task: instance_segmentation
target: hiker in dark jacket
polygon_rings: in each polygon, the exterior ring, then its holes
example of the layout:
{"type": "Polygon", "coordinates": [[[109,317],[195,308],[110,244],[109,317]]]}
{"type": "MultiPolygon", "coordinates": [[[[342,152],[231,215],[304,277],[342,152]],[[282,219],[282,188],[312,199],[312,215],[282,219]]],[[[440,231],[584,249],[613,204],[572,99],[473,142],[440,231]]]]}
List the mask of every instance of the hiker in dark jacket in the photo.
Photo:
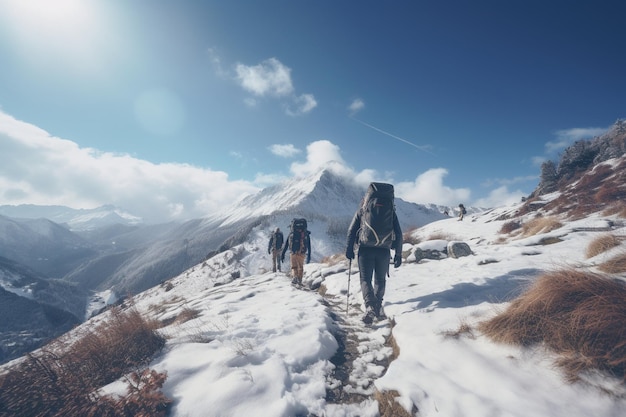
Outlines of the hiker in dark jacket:
{"type": "Polygon", "coordinates": [[[458,221],[462,221],[464,217],[465,213],[466,215],[466,210],[463,204],[459,204],[459,212],[458,221]]]}
{"type": "Polygon", "coordinates": [[[293,280],[292,278],[292,284],[302,285],[304,270],[305,254],[307,265],[310,261],[311,253],[310,232],[306,231],[304,235],[304,243],[296,246],[293,232],[290,233],[284,246],[281,257],[281,261],[284,262],[286,251],[290,250],[291,253],[290,258],[293,280]]]}
{"type": "Polygon", "coordinates": [[[393,242],[388,246],[375,247],[365,246],[356,240],[362,225],[362,217],[364,208],[363,204],[355,214],[349,227],[347,235],[347,242],[346,257],[351,260],[355,258],[354,249],[355,243],[359,245],[358,252],[358,261],[361,289],[366,311],[363,321],[367,324],[371,324],[374,318],[381,320],[386,318],[382,306],[391,255],[389,246],[395,251],[394,262],[394,267],[398,268],[402,262],[402,232],[394,208],[393,217],[393,242]],[[374,281],[372,286],[372,276],[374,281]]]}
{"type": "Polygon", "coordinates": [[[278,227],[277,227],[271,235],[268,245],[268,254],[272,255],[273,272],[281,271],[281,251],[283,244],[283,234],[278,227]]]}

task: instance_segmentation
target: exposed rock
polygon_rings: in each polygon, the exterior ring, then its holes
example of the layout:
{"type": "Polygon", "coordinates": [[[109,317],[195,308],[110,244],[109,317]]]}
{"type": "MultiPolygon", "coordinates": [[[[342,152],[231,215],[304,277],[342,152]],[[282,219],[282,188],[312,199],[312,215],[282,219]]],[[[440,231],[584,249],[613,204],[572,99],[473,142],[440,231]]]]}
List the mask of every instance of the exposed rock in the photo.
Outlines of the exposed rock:
{"type": "Polygon", "coordinates": [[[421,249],[416,247],[412,254],[407,258],[407,262],[414,262],[419,263],[421,260],[426,259],[439,260],[446,257],[447,255],[446,253],[441,251],[430,249],[421,249]]]}
{"type": "Polygon", "coordinates": [[[449,242],[447,248],[447,252],[449,257],[454,258],[458,258],[467,256],[472,255],[472,251],[468,244],[464,242],[455,241],[453,242],[449,242]]]}

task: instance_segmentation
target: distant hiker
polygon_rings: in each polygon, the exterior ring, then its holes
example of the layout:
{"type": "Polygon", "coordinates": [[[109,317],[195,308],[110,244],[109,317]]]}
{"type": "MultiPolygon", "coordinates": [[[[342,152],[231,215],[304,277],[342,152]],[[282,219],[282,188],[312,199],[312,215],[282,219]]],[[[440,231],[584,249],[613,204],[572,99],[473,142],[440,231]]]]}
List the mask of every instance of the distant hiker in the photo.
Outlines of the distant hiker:
{"type": "Polygon", "coordinates": [[[394,248],[394,267],[398,268],[402,262],[402,232],[396,215],[394,201],[394,187],[390,184],[373,182],[369,185],[360,207],[356,212],[348,229],[346,255],[349,260],[354,259],[354,243],[358,244],[358,264],[360,275],[360,284],[366,311],[363,321],[367,324],[371,324],[374,318],[381,320],[386,318],[382,306],[391,255],[389,249],[394,248]],[[375,279],[372,287],[372,275],[375,279]]]}
{"type": "Polygon", "coordinates": [[[283,263],[287,250],[291,251],[290,261],[293,279],[291,283],[301,285],[304,271],[305,254],[307,265],[310,261],[311,254],[310,237],[310,233],[307,229],[307,221],[303,218],[294,218],[291,223],[290,228],[290,232],[288,236],[287,241],[283,249],[281,259],[283,263]]]}
{"type": "Polygon", "coordinates": [[[459,204],[459,216],[458,221],[462,221],[464,217],[465,214],[467,213],[465,208],[463,204],[459,204]]]}
{"type": "Polygon", "coordinates": [[[284,239],[283,234],[278,227],[277,227],[271,235],[268,245],[268,254],[272,255],[273,272],[281,271],[281,251],[283,244],[284,239]]]}

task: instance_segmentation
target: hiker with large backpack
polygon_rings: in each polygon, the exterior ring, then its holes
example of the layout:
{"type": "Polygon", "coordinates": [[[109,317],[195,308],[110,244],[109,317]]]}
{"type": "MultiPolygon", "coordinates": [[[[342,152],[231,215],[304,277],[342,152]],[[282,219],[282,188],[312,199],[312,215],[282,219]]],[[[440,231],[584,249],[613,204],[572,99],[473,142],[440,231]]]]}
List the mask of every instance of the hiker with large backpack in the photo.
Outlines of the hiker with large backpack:
{"type": "Polygon", "coordinates": [[[278,226],[271,235],[268,245],[268,254],[271,254],[272,258],[273,272],[281,271],[281,251],[283,244],[284,239],[283,234],[278,226]]]}
{"type": "Polygon", "coordinates": [[[290,260],[292,273],[292,284],[302,285],[302,281],[304,270],[305,254],[307,265],[310,261],[311,254],[310,237],[310,233],[307,229],[307,221],[303,218],[294,218],[291,223],[290,232],[282,252],[281,261],[284,262],[286,251],[291,250],[290,260]]]}
{"type": "Polygon", "coordinates": [[[363,321],[367,324],[371,324],[375,318],[381,320],[386,318],[382,305],[391,256],[390,249],[394,248],[394,267],[398,268],[402,262],[402,233],[395,210],[393,185],[385,183],[371,182],[359,208],[356,212],[348,229],[347,240],[346,257],[351,260],[355,258],[354,245],[358,244],[358,261],[361,289],[366,311],[363,321]],[[372,276],[374,281],[372,286],[372,276]]]}
{"type": "Polygon", "coordinates": [[[464,217],[464,216],[467,212],[466,209],[463,204],[459,204],[459,212],[458,221],[462,221],[464,217]]]}

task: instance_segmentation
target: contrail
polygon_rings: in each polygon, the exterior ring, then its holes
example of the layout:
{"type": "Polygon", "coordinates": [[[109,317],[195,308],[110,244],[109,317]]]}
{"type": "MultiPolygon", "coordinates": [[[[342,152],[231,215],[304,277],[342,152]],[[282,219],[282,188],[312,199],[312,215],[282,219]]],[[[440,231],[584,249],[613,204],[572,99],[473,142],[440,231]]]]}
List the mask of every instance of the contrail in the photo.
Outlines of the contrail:
{"type": "Polygon", "coordinates": [[[371,125],[356,118],[352,116],[348,116],[352,119],[360,123],[365,126],[370,128],[383,134],[398,140],[414,147],[420,150],[431,154],[434,155],[433,153],[426,149],[428,147],[424,146],[419,146],[407,140],[397,136],[371,125]]]}

